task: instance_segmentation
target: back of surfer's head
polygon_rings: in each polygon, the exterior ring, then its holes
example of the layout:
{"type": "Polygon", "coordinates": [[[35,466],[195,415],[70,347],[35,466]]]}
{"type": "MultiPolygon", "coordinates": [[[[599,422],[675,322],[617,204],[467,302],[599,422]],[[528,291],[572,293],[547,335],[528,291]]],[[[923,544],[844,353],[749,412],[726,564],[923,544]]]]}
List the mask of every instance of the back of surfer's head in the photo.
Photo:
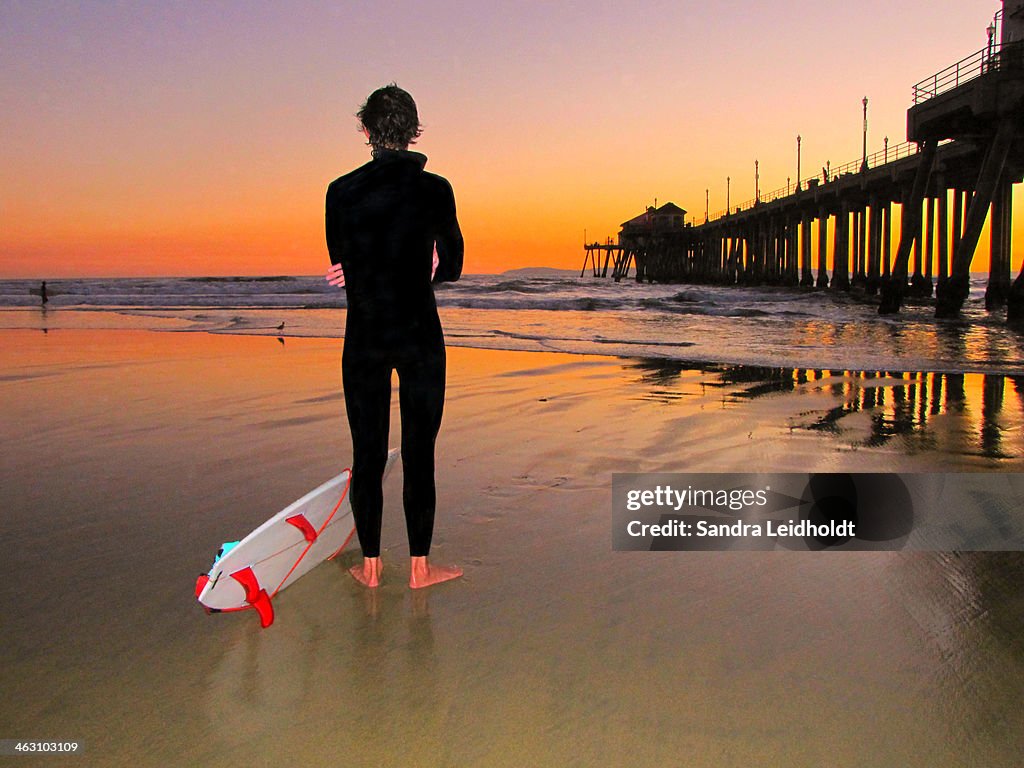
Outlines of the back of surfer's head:
{"type": "Polygon", "coordinates": [[[357,116],[363,129],[369,133],[369,142],[375,150],[384,149],[404,149],[421,135],[421,127],[415,102],[410,94],[395,84],[395,82],[373,91],[358,111],[357,116]]]}

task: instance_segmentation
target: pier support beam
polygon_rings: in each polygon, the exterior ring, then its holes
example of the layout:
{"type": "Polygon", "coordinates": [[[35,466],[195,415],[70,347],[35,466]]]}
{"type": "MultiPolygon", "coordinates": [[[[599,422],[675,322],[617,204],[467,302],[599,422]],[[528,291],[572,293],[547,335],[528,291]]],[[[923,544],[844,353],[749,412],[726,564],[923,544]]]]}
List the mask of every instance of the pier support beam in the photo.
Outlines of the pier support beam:
{"type": "Polygon", "coordinates": [[[858,211],[857,252],[857,257],[858,267],[854,281],[856,285],[858,283],[866,289],[867,283],[868,233],[868,217],[869,211],[867,203],[858,211]]]}
{"type": "Polygon", "coordinates": [[[739,282],[742,271],[744,238],[741,236],[733,239],[733,245],[728,283],[733,285],[739,282]]]}
{"type": "Polygon", "coordinates": [[[802,271],[800,284],[804,287],[814,287],[814,281],[811,262],[811,224],[812,220],[809,212],[805,212],[802,219],[801,226],[801,267],[802,271]]]}
{"type": "MultiPolygon", "coordinates": [[[[1007,298],[1007,321],[1017,323],[1024,322],[1024,263],[1022,263],[1021,271],[1012,286],[1007,298]]],[[[1006,229],[1009,234],[1012,222],[1012,206],[1008,204],[1006,218],[1006,229]]],[[[1008,245],[1005,256],[1007,262],[1011,262],[1012,256],[1011,250],[1008,245]]]]}
{"type": "Polygon", "coordinates": [[[883,210],[884,214],[883,225],[882,268],[882,274],[883,280],[889,280],[891,269],[891,240],[892,236],[891,231],[892,201],[886,200],[883,210]]]}
{"type": "Polygon", "coordinates": [[[981,231],[996,189],[1000,181],[1014,137],[1016,126],[1013,118],[1004,118],[1000,123],[986,151],[976,187],[976,191],[971,200],[964,225],[962,238],[954,250],[950,278],[943,290],[938,292],[936,298],[936,317],[956,317],[969,293],[969,269],[981,231]]]}
{"type": "Polygon", "coordinates": [[[868,295],[876,295],[881,281],[881,267],[882,209],[881,203],[877,196],[872,195],[869,201],[870,221],[866,253],[867,258],[866,281],[866,291],[868,295]]]}
{"type": "Polygon", "coordinates": [[[847,202],[844,200],[837,218],[834,236],[834,262],[831,286],[833,290],[849,291],[850,287],[849,270],[849,224],[850,214],[847,202]]]}
{"type": "Polygon", "coordinates": [[[829,214],[825,207],[821,205],[818,212],[818,273],[816,286],[820,289],[828,288],[829,280],[827,272],[827,243],[829,214]]]}
{"type": "Polygon", "coordinates": [[[950,238],[948,211],[948,191],[943,183],[940,183],[941,195],[938,204],[938,254],[937,287],[943,286],[948,280],[948,262],[950,238]]]}
{"type": "Polygon", "coordinates": [[[784,229],[784,225],[775,220],[771,225],[771,242],[769,248],[769,267],[770,281],[775,285],[779,285],[782,281],[784,253],[784,244],[783,239],[784,229]]]}
{"type": "MultiPolygon", "coordinates": [[[[956,252],[963,234],[963,219],[965,204],[965,191],[959,188],[955,188],[953,193],[954,197],[953,204],[952,242],[951,255],[956,252]]],[[[950,262],[950,268],[952,265],[952,258],[950,262]]]]}
{"type": "Polygon", "coordinates": [[[1010,222],[1012,206],[1012,184],[1008,181],[1003,181],[996,190],[991,209],[990,231],[991,237],[990,256],[990,275],[985,297],[986,310],[992,310],[1005,304],[1011,287],[1009,254],[1011,243],[1011,231],[1010,222]]]}
{"type": "Polygon", "coordinates": [[[933,292],[933,270],[935,235],[935,197],[928,197],[926,201],[926,219],[927,231],[924,258],[924,279],[920,287],[921,296],[930,297],[933,292]]]}
{"type": "Polygon", "coordinates": [[[932,139],[927,141],[921,153],[913,185],[909,194],[902,205],[900,241],[889,281],[883,285],[881,301],[878,310],[880,314],[890,314],[897,313],[901,306],[907,283],[908,262],[913,241],[920,231],[922,202],[936,154],[937,141],[932,139]]]}
{"type": "Polygon", "coordinates": [[[864,263],[866,224],[866,209],[858,207],[853,213],[853,240],[852,255],[853,259],[851,281],[851,285],[855,288],[862,288],[866,282],[865,267],[864,263]]]}
{"type": "Polygon", "coordinates": [[[800,284],[799,249],[800,231],[801,223],[799,219],[794,218],[790,220],[788,227],[787,248],[787,262],[786,285],[797,286],[800,284]]]}
{"type": "Polygon", "coordinates": [[[922,219],[915,234],[913,256],[914,254],[914,270],[910,280],[910,285],[909,289],[910,295],[919,297],[926,295],[931,291],[926,292],[924,286],[925,281],[923,273],[923,260],[925,225],[925,221],[922,219]]]}

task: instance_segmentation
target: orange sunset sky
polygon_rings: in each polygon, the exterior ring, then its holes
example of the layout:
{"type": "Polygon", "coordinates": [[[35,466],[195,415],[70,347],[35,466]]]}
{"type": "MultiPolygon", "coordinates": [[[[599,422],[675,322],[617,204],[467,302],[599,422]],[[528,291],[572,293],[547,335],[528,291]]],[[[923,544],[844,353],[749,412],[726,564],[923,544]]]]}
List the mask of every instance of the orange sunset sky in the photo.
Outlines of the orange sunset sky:
{"type": "MultiPolygon", "coordinates": [[[[734,205],[754,196],[754,160],[759,160],[763,193],[796,178],[796,135],[802,135],[802,176],[861,157],[862,97],[868,96],[868,152],[903,142],[912,84],[982,48],[998,2],[909,0],[900,3],[827,0],[747,4],[681,2],[493,3],[62,3],[5,1],[0,7],[0,95],[4,136],[0,149],[0,277],[318,274],[328,265],[323,238],[323,194],[329,181],[369,159],[353,115],[368,92],[392,79],[415,95],[426,130],[415,148],[429,156],[427,168],[449,177],[455,189],[467,247],[466,272],[481,273],[526,266],[580,267],[583,237],[602,239],[654,201],[675,201],[702,222],[707,188],[712,212],[725,207],[727,176],[734,205]]],[[[1015,190],[1014,270],[1024,249],[1020,184],[1015,190]]],[[[987,231],[973,268],[987,267],[987,231]]]]}

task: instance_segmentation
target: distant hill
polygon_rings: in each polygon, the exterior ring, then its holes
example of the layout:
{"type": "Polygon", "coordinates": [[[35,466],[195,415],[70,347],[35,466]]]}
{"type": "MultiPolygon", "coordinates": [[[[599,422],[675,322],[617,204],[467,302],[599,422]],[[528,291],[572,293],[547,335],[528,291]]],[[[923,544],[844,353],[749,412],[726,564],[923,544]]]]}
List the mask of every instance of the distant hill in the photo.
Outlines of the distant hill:
{"type": "Polygon", "coordinates": [[[504,271],[502,275],[513,277],[523,277],[527,278],[536,277],[562,277],[573,276],[578,274],[577,270],[567,269],[562,269],[547,267],[526,267],[504,271]]]}

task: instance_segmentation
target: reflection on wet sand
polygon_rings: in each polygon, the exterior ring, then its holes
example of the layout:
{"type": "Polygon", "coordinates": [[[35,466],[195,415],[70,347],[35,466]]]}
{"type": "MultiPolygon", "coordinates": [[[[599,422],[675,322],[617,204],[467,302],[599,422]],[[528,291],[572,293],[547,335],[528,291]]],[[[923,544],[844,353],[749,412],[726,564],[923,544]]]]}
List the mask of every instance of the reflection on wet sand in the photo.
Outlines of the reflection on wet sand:
{"type": "Polygon", "coordinates": [[[934,689],[935,695],[922,698],[923,715],[948,724],[947,736],[949,750],[963,756],[963,765],[1004,765],[1010,754],[1024,754],[1024,711],[1020,706],[1021,682],[1024,678],[1024,596],[1018,587],[1024,578],[1024,552],[989,553],[909,553],[892,562],[893,584],[901,596],[905,610],[920,631],[924,650],[936,662],[921,669],[920,686],[934,689]]]}
{"type": "MultiPolygon", "coordinates": [[[[842,437],[852,416],[859,415],[868,419],[868,432],[851,444],[876,448],[898,438],[901,449],[910,452],[939,450],[1000,460],[1024,457],[1024,377],[983,374],[920,372],[852,371],[702,364],[646,359],[628,365],[628,369],[641,372],[634,382],[640,386],[640,398],[668,403],[695,393],[695,382],[702,396],[708,388],[721,389],[723,400],[746,400],[787,393],[811,395],[828,394],[835,403],[826,409],[816,406],[802,412],[794,428],[827,432],[842,437]]],[[[862,424],[858,423],[854,431],[863,435],[862,424]]]]}
{"type": "MultiPolygon", "coordinates": [[[[750,553],[681,558],[651,553],[633,565],[618,557],[613,573],[583,566],[555,573],[557,579],[527,577],[523,586],[484,577],[475,589],[438,593],[439,615],[434,617],[426,600],[386,588],[369,602],[338,570],[287,601],[287,622],[265,633],[237,620],[215,630],[220,642],[205,681],[209,752],[283,765],[300,754],[306,763],[336,760],[354,765],[664,765],[685,754],[687,766],[791,765],[1012,766],[1024,742],[1018,694],[1024,675],[1023,606],[1017,586],[1024,573],[1021,554],[871,553],[792,558],[750,553]]],[[[535,557],[542,549],[527,545],[523,554],[535,557]]]]}
{"type": "Polygon", "coordinates": [[[0,442],[13,447],[0,459],[5,545],[0,560],[1,737],[82,738],[89,746],[80,766],[275,765],[416,766],[897,766],[941,768],[1017,766],[1022,752],[1019,692],[1024,686],[1022,556],[981,553],[965,556],[900,553],[611,552],[608,504],[612,471],[953,471],[1014,468],[1021,461],[1021,382],[961,376],[670,365],[603,357],[449,349],[449,396],[438,450],[438,556],[466,566],[465,578],[420,594],[408,591],[400,472],[386,484],[385,585],[375,592],[359,588],[345,571],[356,551],[317,568],[276,598],[277,621],[265,631],[246,613],[206,616],[193,599],[192,586],[218,544],[245,532],[343,467],[350,457],[338,369],[341,342],[140,332],[4,332],[0,442]],[[830,428],[814,427],[836,410],[830,428]]]}

